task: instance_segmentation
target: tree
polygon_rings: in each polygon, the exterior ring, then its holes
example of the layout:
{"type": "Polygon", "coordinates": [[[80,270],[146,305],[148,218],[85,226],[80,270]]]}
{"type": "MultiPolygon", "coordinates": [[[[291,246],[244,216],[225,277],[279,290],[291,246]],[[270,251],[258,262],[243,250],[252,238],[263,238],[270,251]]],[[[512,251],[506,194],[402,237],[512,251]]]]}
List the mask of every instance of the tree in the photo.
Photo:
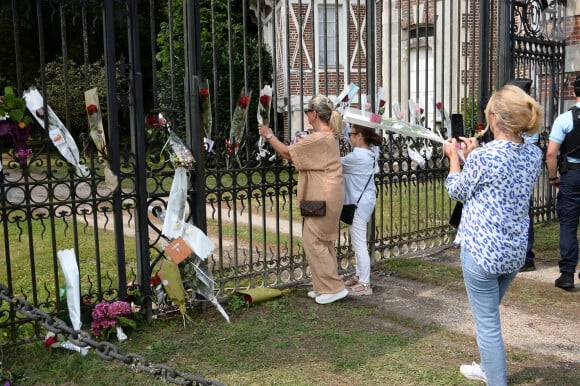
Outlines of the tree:
{"type": "MultiPolygon", "coordinates": [[[[217,89],[217,95],[212,95],[212,111],[214,115],[214,122],[218,122],[218,127],[214,126],[215,136],[229,136],[231,116],[239,93],[247,79],[246,87],[252,91],[253,98],[249,107],[255,111],[261,78],[263,84],[271,84],[272,60],[265,46],[259,44],[256,26],[248,20],[243,20],[243,2],[231,2],[229,13],[227,0],[200,0],[200,15],[202,70],[202,79],[210,79],[210,90],[217,89]],[[262,67],[258,66],[258,54],[262,57],[262,67]],[[247,61],[244,61],[244,48],[247,54],[247,61]],[[230,84],[234,94],[230,96],[230,84]],[[245,40],[243,32],[245,26],[246,30],[245,40]],[[230,64],[232,69],[230,74],[230,64]]],[[[184,57],[182,0],[173,0],[173,47],[170,43],[170,29],[168,21],[161,24],[157,40],[158,48],[157,58],[161,65],[158,73],[159,87],[159,99],[161,107],[176,112],[176,128],[183,128],[183,101],[184,57]],[[172,76],[176,85],[175,90],[171,90],[172,76]],[[173,51],[173,62],[170,55],[173,51]]],[[[255,113],[249,112],[250,124],[256,124],[255,113]]]]}

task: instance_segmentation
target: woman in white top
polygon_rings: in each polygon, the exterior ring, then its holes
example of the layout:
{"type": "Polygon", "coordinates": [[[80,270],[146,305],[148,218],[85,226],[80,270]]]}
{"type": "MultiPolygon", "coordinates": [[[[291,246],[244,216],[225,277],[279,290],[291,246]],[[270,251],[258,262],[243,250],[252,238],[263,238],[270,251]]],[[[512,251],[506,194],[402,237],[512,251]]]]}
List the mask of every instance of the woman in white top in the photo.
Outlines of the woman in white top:
{"type": "Polygon", "coordinates": [[[348,141],[353,147],[353,151],[341,158],[342,168],[344,178],[345,196],[344,204],[358,204],[354,215],[353,222],[349,227],[349,232],[356,259],[356,274],[345,283],[350,295],[355,296],[372,295],[372,289],[370,283],[370,259],[366,239],[367,224],[374,210],[376,202],[376,187],[374,181],[374,176],[378,153],[378,147],[382,142],[382,137],[371,128],[353,124],[348,131],[348,141]]]}

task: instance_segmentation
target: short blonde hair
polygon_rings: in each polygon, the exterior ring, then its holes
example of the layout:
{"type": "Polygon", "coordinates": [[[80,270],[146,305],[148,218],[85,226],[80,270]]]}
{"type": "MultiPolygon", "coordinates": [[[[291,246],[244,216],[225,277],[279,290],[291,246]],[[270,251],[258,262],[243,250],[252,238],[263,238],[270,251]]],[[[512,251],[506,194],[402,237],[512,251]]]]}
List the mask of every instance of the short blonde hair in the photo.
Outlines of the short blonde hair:
{"type": "Polygon", "coordinates": [[[492,95],[485,109],[485,116],[489,126],[490,119],[490,115],[495,115],[498,128],[505,131],[509,131],[515,134],[524,133],[528,135],[532,135],[539,131],[541,127],[543,116],[543,112],[542,108],[535,99],[530,96],[520,88],[514,85],[506,85],[492,95]]]}

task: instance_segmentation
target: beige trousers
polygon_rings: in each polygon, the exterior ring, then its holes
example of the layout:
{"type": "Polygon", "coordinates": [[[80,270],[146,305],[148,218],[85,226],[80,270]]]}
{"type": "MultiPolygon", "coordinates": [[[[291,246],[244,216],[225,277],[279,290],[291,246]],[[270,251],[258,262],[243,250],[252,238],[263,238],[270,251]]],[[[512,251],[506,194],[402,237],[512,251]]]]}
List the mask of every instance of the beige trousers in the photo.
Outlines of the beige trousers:
{"type": "Polygon", "coordinates": [[[338,265],[334,245],[334,241],[327,241],[319,239],[313,232],[309,231],[307,227],[304,227],[303,236],[303,245],[312,276],[313,290],[319,294],[331,294],[336,293],[345,288],[344,284],[338,273],[338,265]]]}

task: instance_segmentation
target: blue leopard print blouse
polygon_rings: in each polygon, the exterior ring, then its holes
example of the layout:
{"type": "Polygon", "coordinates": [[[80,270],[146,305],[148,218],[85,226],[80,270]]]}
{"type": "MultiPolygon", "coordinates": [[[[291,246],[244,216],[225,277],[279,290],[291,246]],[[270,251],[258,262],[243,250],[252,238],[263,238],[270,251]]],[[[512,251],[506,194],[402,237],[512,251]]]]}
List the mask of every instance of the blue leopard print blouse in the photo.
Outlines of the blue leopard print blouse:
{"type": "Polygon", "coordinates": [[[472,151],[468,157],[462,171],[449,173],[446,182],[446,186],[449,196],[454,200],[464,202],[462,216],[455,240],[455,244],[468,249],[477,264],[485,271],[493,274],[510,273],[518,270],[524,265],[527,243],[527,236],[529,221],[528,210],[533,187],[541,171],[542,159],[542,152],[536,145],[524,143],[520,144],[503,140],[494,140],[472,151]]]}

